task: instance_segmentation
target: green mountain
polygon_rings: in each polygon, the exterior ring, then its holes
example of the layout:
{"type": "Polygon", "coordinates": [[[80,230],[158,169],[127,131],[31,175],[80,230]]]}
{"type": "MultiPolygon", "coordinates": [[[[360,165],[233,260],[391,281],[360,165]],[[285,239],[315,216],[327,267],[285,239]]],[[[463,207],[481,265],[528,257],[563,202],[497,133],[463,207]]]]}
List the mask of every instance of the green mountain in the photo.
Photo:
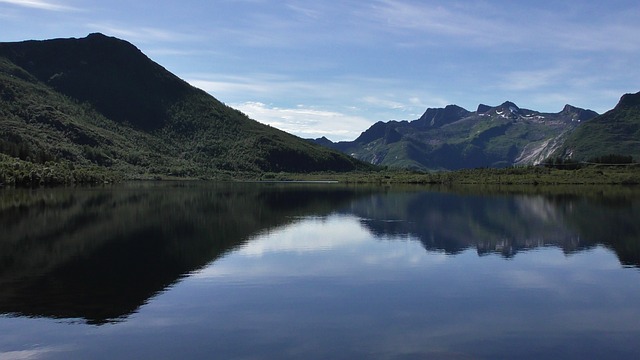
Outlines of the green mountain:
{"type": "Polygon", "coordinates": [[[567,138],[562,147],[553,155],[573,159],[577,161],[583,161],[612,154],[632,157],[635,161],[640,160],[640,92],[633,94],[624,94],[615,108],[577,127],[567,138]]]}
{"type": "Polygon", "coordinates": [[[581,123],[596,117],[597,113],[567,105],[558,113],[544,113],[520,108],[512,102],[506,102],[498,106],[479,105],[474,113],[455,105],[450,105],[444,108],[428,109],[421,118],[413,121],[400,121],[378,122],[353,141],[332,143],[325,139],[312,140],[316,143],[342,151],[361,160],[378,165],[424,170],[454,170],[466,168],[489,167],[504,167],[513,165],[536,164],[544,160],[562,144],[564,138],[581,123]]]}
{"type": "Polygon", "coordinates": [[[47,164],[47,169],[96,169],[131,177],[158,175],[214,177],[273,172],[346,171],[371,167],[337,151],[330,150],[250,119],[244,114],[225,105],[205,92],[191,86],[151,60],[129,42],[99,34],[92,34],[85,38],[0,43],[0,164],[0,174],[6,178],[11,171],[30,168],[31,164],[47,164]]]}

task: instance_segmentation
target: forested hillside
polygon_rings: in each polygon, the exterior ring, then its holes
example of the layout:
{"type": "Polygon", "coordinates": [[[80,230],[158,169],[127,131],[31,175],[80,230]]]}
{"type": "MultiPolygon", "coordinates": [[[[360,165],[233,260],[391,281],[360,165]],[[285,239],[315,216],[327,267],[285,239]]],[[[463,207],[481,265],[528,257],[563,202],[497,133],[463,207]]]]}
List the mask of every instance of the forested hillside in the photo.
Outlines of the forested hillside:
{"type": "Polygon", "coordinates": [[[191,86],[151,60],[129,42],[93,33],[86,38],[0,43],[0,154],[0,183],[57,182],[81,181],[81,174],[98,174],[96,179],[115,176],[127,178],[165,176],[221,178],[254,177],[266,172],[346,171],[371,167],[339,152],[327,149],[253,120],[224,104],[205,92],[191,86]]]}

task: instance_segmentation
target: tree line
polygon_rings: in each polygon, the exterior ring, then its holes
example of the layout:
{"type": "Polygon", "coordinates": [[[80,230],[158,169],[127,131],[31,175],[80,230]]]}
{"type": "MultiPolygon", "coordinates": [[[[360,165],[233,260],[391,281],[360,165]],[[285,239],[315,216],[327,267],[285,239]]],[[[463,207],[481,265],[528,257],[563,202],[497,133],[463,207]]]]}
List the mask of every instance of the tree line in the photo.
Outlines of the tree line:
{"type": "Polygon", "coordinates": [[[572,159],[559,156],[545,160],[542,165],[549,168],[572,170],[576,170],[585,166],[594,165],[624,166],[635,164],[632,156],[628,155],[612,154],[591,158],[586,161],[579,161],[572,159]]]}

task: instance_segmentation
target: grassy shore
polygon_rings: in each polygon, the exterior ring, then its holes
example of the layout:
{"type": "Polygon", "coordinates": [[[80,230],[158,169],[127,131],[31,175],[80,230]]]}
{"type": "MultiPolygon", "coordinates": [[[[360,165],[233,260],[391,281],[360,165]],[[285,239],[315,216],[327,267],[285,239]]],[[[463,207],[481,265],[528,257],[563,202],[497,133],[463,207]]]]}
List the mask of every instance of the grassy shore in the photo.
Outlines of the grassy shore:
{"type": "MultiPolygon", "coordinates": [[[[387,170],[334,173],[327,172],[307,173],[221,173],[216,175],[197,178],[200,180],[229,181],[335,181],[345,184],[431,184],[454,185],[473,184],[482,185],[640,185],[640,166],[634,166],[612,166],[592,165],[574,170],[566,170],[543,167],[516,167],[500,169],[487,168],[462,170],[447,172],[415,172],[385,169],[387,170]]],[[[189,180],[186,178],[156,174],[130,176],[124,173],[97,166],[78,166],[71,163],[50,162],[43,164],[39,164],[21,160],[0,154],[0,187],[23,186],[28,187],[85,184],[99,184],[120,182],[126,180],[189,180]]]]}
{"type": "Polygon", "coordinates": [[[435,172],[427,173],[390,170],[375,172],[323,173],[301,174],[263,174],[260,180],[305,180],[309,181],[330,180],[337,181],[341,183],[386,184],[438,184],[453,185],[457,184],[512,185],[630,185],[640,184],[640,166],[590,166],[575,170],[565,170],[532,166],[498,169],[487,168],[477,169],[470,169],[448,172],[435,172]]]}

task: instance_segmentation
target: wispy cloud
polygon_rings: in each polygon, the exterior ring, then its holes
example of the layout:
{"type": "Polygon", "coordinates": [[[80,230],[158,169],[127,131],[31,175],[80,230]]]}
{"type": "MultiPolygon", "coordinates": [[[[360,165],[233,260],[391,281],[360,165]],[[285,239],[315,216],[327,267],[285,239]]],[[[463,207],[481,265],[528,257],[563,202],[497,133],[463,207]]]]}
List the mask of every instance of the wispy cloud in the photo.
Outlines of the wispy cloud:
{"type": "Polygon", "coordinates": [[[247,76],[236,76],[221,74],[192,74],[186,76],[187,81],[192,85],[215,95],[220,94],[225,94],[230,96],[241,95],[245,98],[252,98],[264,96],[282,96],[288,94],[294,94],[300,92],[308,93],[318,90],[318,84],[302,81],[292,80],[282,76],[267,74],[255,74],[247,76]]]}
{"type": "Polygon", "coordinates": [[[381,98],[374,96],[365,96],[362,100],[367,103],[372,105],[381,106],[394,110],[401,110],[406,109],[406,104],[401,102],[390,100],[386,98],[381,98]]]}
{"type": "Polygon", "coordinates": [[[558,84],[566,81],[566,77],[568,69],[564,67],[536,70],[513,71],[505,74],[503,81],[499,85],[502,89],[519,91],[539,89],[545,87],[558,84]]]}
{"type": "MultiPolygon", "coordinates": [[[[406,1],[390,0],[380,0],[373,6],[372,17],[389,30],[393,29],[414,31],[452,38],[457,38],[469,42],[481,44],[502,42],[509,38],[511,34],[503,31],[503,26],[494,18],[485,18],[470,13],[464,8],[454,8],[441,5],[434,5],[422,3],[411,3],[406,1]]],[[[426,38],[425,41],[432,42],[432,38],[426,38]]]]}
{"type": "Polygon", "coordinates": [[[119,26],[108,23],[89,23],[85,26],[92,31],[98,31],[113,36],[119,37],[132,42],[170,42],[193,41],[201,39],[196,35],[167,30],[154,27],[133,27],[119,26]]]}
{"type": "MultiPolygon", "coordinates": [[[[287,8],[295,13],[300,15],[306,18],[314,20],[322,17],[322,11],[318,8],[313,8],[309,6],[310,4],[293,3],[289,3],[285,5],[287,8]]],[[[314,5],[319,5],[323,3],[319,3],[313,2],[314,5]]]]}
{"type": "Polygon", "coordinates": [[[422,98],[411,95],[421,92],[414,88],[413,90],[405,90],[401,95],[388,94],[372,95],[366,96],[361,99],[362,102],[370,106],[386,108],[390,110],[399,110],[405,115],[410,115],[416,111],[423,111],[429,107],[443,107],[451,103],[446,100],[437,96],[432,95],[428,95],[429,101],[424,101],[422,98]]]}
{"type": "Polygon", "coordinates": [[[180,49],[157,47],[159,48],[153,48],[146,51],[146,54],[152,56],[197,56],[207,52],[195,49],[184,50],[180,49]]]}
{"type": "Polygon", "coordinates": [[[39,0],[0,0],[0,3],[6,3],[18,6],[50,11],[76,11],[80,9],[69,6],[61,4],[56,2],[39,0]]]}
{"type": "Polygon", "coordinates": [[[527,101],[519,105],[530,107],[537,110],[553,112],[559,111],[564,104],[570,104],[575,106],[589,108],[601,113],[611,109],[617,102],[622,93],[629,92],[635,92],[638,77],[638,73],[634,72],[632,66],[627,69],[619,70],[610,64],[598,58],[590,59],[559,59],[553,64],[546,68],[528,69],[507,71],[495,77],[495,81],[483,87],[489,93],[508,93],[508,100],[517,101],[527,101]],[[626,88],[621,84],[630,84],[626,88]]]}
{"type": "Polygon", "coordinates": [[[235,46],[248,47],[258,49],[292,49],[307,48],[312,50],[325,46],[331,46],[335,50],[336,45],[351,45],[369,42],[376,37],[369,32],[375,27],[365,27],[365,22],[370,22],[363,8],[365,3],[351,2],[330,2],[290,1],[272,2],[259,2],[247,8],[242,17],[235,17],[232,22],[221,21],[214,31],[210,31],[207,36],[217,41],[230,42],[235,46]]]}
{"type": "Polygon", "coordinates": [[[623,23],[619,22],[612,24],[603,24],[599,26],[571,25],[565,27],[554,33],[555,43],[559,46],[572,50],[585,51],[593,52],[598,51],[635,52],[640,51],[640,40],[637,35],[640,33],[640,26],[637,22],[631,23],[623,23]]]}
{"type": "Polygon", "coordinates": [[[570,51],[601,51],[608,50],[628,52],[640,50],[640,42],[636,36],[640,31],[640,26],[635,15],[628,15],[640,11],[640,7],[629,9],[606,18],[594,16],[587,22],[560,11],[547,10],[538,6],[530,6],[515,2],[512,8],[505,7],[505,4],[495,5],[480,2],[472,3],[465,2],[463,7],[454,3],[413,2],[402,0],[378,0],[372,8],[371,16],[379,25],[390,30],[416,32],[428,35],[423,37],[414,45],[435,44],[451,46],[451,40],[455,40],[458,44],[481,46],[512,46],[516,49],[523,48],[529,49],[552,48],[570,51]]]}

